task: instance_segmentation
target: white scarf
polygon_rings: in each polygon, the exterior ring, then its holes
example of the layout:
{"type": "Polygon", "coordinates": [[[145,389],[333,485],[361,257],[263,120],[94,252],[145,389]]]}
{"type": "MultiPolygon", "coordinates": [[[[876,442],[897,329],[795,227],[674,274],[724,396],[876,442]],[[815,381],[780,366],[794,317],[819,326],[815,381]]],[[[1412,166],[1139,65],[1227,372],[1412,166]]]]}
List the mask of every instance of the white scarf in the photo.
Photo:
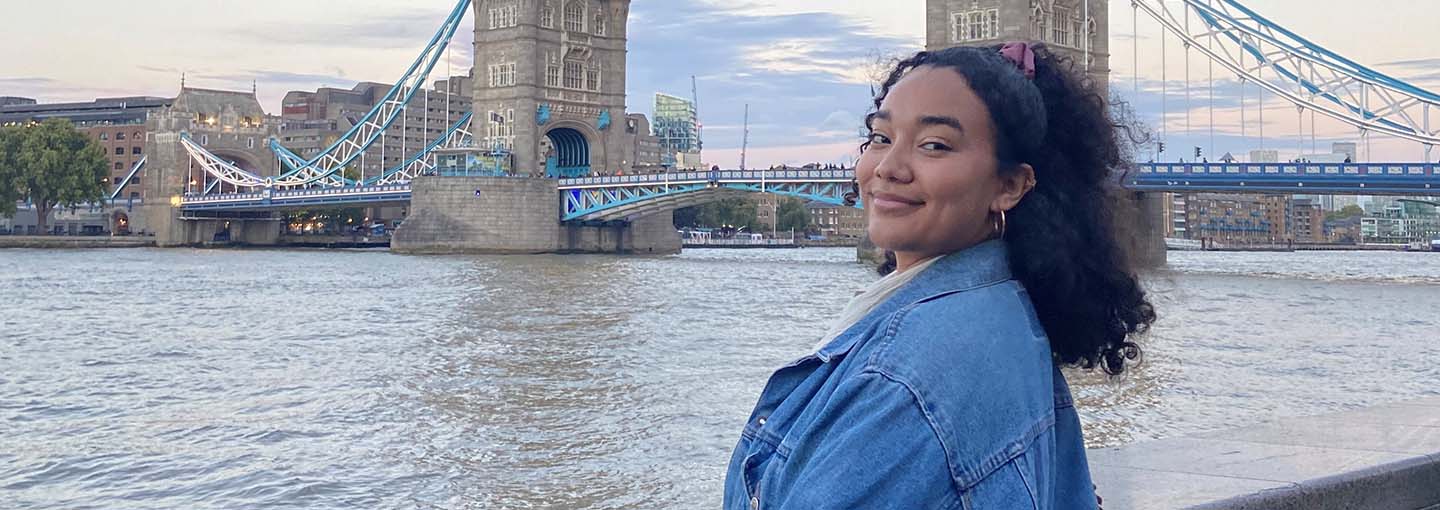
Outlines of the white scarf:
{"type": "Polygon", "coordinates": [[[896,271],[876,281],[850,300],[843,310],[841,314],[814,348],[817,352],[867,315],[901,288],[942,257],[936,256],[917,263],[903,271],[896,271]]]}

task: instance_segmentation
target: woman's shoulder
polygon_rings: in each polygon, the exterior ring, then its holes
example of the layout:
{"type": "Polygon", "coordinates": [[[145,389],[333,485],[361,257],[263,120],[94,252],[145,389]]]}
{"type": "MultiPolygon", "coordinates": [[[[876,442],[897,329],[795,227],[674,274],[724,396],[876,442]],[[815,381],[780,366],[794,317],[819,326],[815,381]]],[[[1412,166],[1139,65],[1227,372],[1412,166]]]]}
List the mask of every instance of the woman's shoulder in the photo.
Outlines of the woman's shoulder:
{"type": "Polygon", "coordinates": [[[1017,281],[1007,280],[975,288],[941,293],[918,300],[889,314],[872,333],[875,346],[867,358],[867,365],[877,368],[891,368],[902,373],[904,368],[919,369],[933,368],[949,375],[957,366],[966,368],[964,373],[982,376],[994,371],[1013,371],[1015,363],[1036,362],[1032,368],[1049,370],[1051,361],[1050,346],[1027,293],[1017,281]]]}
{"type": "Polygon", "coordinates": [[[878,373],[902,385],[911,392],[945,448],[958,480],[974,482],[1015,454],[1015,446],[1027,447],[1033,440],[1054,426],[1054,363],[1047,340],[1020,284],[1010,281],[959,292],[936,295],[893,312],[876,329],[866,348],[858,352],[863,372],[878,373]]]}

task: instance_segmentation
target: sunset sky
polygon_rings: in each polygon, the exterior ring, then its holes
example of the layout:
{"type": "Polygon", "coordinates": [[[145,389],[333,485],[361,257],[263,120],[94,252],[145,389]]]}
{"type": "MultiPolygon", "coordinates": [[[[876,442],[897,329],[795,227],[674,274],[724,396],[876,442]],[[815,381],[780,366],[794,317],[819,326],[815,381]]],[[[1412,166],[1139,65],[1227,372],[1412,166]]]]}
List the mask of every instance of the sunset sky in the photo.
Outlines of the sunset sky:
{"type": "MultiPolygon", "coordinates": [[[[325,86],[348,87],[359,81],[393,82],[413,59],[454,3],[450,0],[146,0],[126,3],[85,0],[51,0],[43,2],[8,2],[0,46],[8,49],[0,65],[0,95],[18,95],[53,102],[135,95],[175,96],[183,71],[192,86],[247,90],[256,82],[264,107],[276,114],[284,92],[325,86]]],[[[923,44],[923,0],[862,1],[854,0],[636,0],[631,7],[629,55],[629,110],[649,114],[654,91],[690,96],[690,75],[697,75],[708,162],[728,167],[737,166],[744,104],[751,104],[750,166],[818,161],[841,162],[853,156],[870,89],[859,67],[874,54],[900,54],[919,50],[923,44]]],[[[1410,0],[1373,0],[1362,4],[1337,0],[1246,0],[1246,6],[1340,54],[1430,90],[1440,90],[1440,36],[1432,9],[1410,0]]],[[[1111,11],[1112,84],[1154,124],[1160,120],[1159,28],[1140,20],[1140,95],[1135,95],[1130,2],[1115,1],[1111,11]]],[[[1205,64],[1192,54],[1192,132],[1184,133],[1183,51],[1173,38],[1169,43],[1168,130],[1172,157],[1194,145],[1209,147],[1205,64]]],[[[1233,75],[1217,79],[1216,152],[1239,152],[1258,147],[1252,87],[1249,138],[1240,139],[1238,94],[1233,75]]],[[[1296,110],[1272,97],[1266,111],[1266,146],[1293,158],[1298,149],[1296,110]]],[[[1419,145],[1376,138],[1375,159],[1419,159],[1419,145]]],[[[453,73],[462,74],[468,68],[470,32],[464,29],[455,42],[453,73]]],[[[1320,142],[1355,139],[1353,131],[1331,121],[1318,122],[1320,142]]]]}

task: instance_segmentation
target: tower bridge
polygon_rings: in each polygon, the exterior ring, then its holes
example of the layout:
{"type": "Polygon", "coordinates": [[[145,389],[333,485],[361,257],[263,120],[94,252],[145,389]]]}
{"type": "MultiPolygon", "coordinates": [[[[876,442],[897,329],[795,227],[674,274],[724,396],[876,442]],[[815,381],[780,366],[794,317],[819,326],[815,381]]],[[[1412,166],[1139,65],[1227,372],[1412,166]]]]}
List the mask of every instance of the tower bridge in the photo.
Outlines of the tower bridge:
{"type": "MultiPolygon", "coordinates": [[[[400,251],[479,251],[514,252],[623,251],[670,252],[680,248],[671,223],[672,210],[744,193],[770,193],[840,204],[853,188],[854,170],[705,171],[638,175],[626,160],[625,93],[629,0],[460,0],[386,97],[329,148],[307,159],[278,144],[274,118],[265,115],[252,95],[184,88],[174,105],[152,119],[147,219],[162,244],[194,244],[222,226],[239,223],[246,234],[231,237],[261,244],[278,235],[279,226],[260,213],[297,208],[405,205],[408,213],[391,246],[400,251]],[[475,13],[474,112],[382,174],[356,180],[343,171],[395,126],[447,50],[466,13],[475,13]]],[[[1440,184],[1430,151],[1440,138],[1440,96],[1343,58],[1253,12],[1236,0],[1181,0],[1178,9],[1159,0],[1132,1],[1134,23],[1161,27],[1162,40],[1175,39],[1185,47],[1187,75],[1192,55],[1298,108],[1301,117],[1321,115],[1355,127],[1363,139],[1379,134],[1418,144],[1426,158],[1414,162],[1309,164],[1217,163],[1149,163],[1127,173],[1120,183],[1139,194],[1198,191],[1430,195],[1440,184]]],[[[1108,79],[1108,3],[1067,0],[929,0],[928,47],[990,43],[1008,39],[1039,39],[1082,63],[1093,78],[1108,79]]],[[[1159,247],[1156,212],[1142,208],[1135,238],[1159,247]]],[[[1171,132],[1162,121],[1160,149],[1171,132]]]]}

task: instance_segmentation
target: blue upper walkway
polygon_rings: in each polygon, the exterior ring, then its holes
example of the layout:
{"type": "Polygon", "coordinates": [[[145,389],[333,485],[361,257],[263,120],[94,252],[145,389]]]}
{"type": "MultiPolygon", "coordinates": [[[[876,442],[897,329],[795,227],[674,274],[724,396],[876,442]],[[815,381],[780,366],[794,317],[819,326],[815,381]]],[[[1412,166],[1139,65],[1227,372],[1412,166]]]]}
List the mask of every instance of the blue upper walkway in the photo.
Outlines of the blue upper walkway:
{"type": "MultiPolygon", "coordinates": [[[[785,169],[744,171],[723,170],[578,178],[555,180],[561,200],[560,221],[606,221],[646,215],[748,193],[768,193],[840,205],[846,203],[846,195],[853,192],[854,169],[785,169]]],[[[1131,190],[1159,192],[1232,192],[1300,194],[1440,195],[1440,163],[1145,163],[1123,184],[1131,190]]],[[[184,211],[256,211],[322,207],[358,207],[409,202],[412,194],[409,183],[395,185],[278,190],[206,195],[180,196],[179,205],[184,211]]]]}
{"type": "Polygon", "coordinates": [[[1440,195],[1440,164],[1430,163],[1146,163],[1140,165],[1139,171],[1125,187],[1140,191],[1179,192],[1232,192],[1298,194],[1415,195],[1440,195]]]}

